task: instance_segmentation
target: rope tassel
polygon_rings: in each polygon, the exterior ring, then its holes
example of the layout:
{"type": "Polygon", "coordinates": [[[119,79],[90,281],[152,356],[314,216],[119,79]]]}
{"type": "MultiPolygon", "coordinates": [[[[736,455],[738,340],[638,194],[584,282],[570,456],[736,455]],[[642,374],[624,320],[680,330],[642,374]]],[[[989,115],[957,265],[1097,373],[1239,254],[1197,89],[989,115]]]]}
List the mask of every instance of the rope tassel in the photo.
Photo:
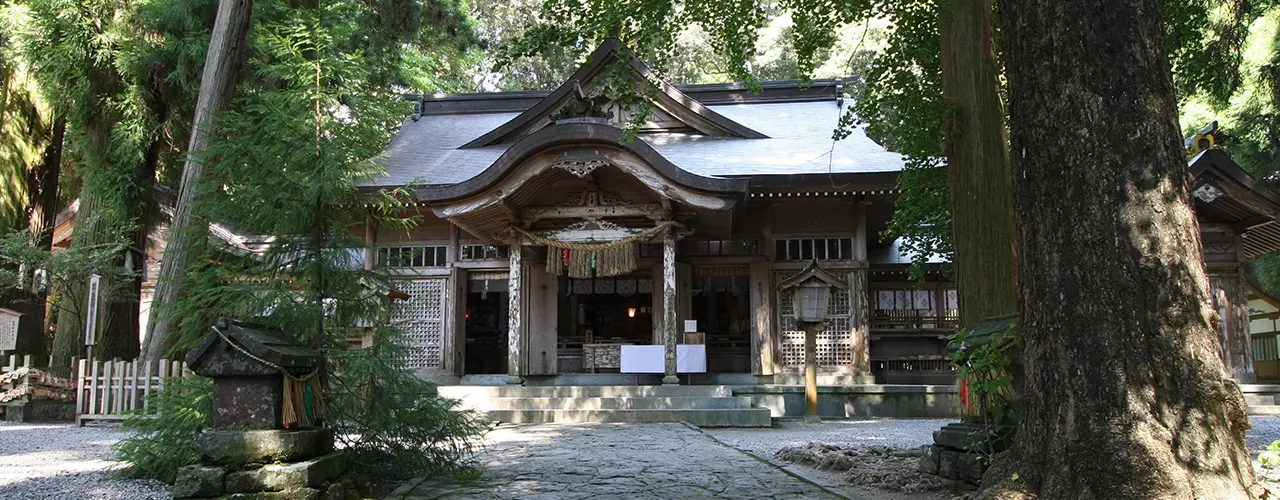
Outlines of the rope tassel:
{"type": "Polygon", "coordinates": [[[649,240],[666,230],[681,225],[672,221],[667,221],[646,230],[612,242],[596,243],[586,243],[564,242],[550,239],[518,227],[513,227],[514,231],[524,236],[534,243],[547,246],[549,250],[547,255],[546,270],[551,275],[567,275],[578,279],[624,275],[636,270],[638,254],[637,246],[640,242],[649,240]]]}
{"type": "Polygon", "coordinates": [[[282,373],[283,377],[283,392],[281,414],[281,420],[284,428],[303,427],[312,427],[323,417],[325,410],[322,381],[319,375],[322,368],[318,367],[306,375],[299,377],[292,375],[284,368],[252,354],[234,342],[216,327],[212,328],[224,342],[245,356],[282,373]]]}

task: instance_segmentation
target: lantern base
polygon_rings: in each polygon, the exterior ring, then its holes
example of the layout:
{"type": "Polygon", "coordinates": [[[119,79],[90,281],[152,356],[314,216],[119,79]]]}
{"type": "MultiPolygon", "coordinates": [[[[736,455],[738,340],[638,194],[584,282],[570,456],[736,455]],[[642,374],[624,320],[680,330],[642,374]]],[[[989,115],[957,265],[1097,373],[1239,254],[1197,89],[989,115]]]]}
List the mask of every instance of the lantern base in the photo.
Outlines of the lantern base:
{"type": "Polygon", "coordinates": [[[672,375],[668,375],[670,376],[665,376],[662,380],[662,385],[679,385],[679,377],[672,375]]]}

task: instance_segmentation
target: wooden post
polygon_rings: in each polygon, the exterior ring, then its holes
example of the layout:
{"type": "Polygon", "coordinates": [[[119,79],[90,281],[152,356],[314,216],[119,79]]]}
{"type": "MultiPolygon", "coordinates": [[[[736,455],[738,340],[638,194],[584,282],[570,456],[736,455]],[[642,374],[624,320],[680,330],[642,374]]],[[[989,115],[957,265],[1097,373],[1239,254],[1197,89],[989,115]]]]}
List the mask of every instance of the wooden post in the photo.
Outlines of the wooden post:
{"type": "Polygon", "coordinates": [[[821,421],[818,411],[817,377],[816,342],[817,332],[823,327],[823,323],[806,323],[804,329],[805,335],[804,342],[805,364],[805,394],[807,406],[805,417],[805,423],[817,423],[821,421]]]}
{"type": "Polygon", "coordinates": [[[676,349],[677,343],[677,306],[676,301],[675,228],[667,228],[663,243],[663,332],[665,363],[665,375],[662,381],[663,385],[678,385],[676,349]]]}
{"type": "Polygon", "coordinates": [[[518,236],[511,242],[509,254],[509,268],[508,289],[509,295],[508,308],[508,351],[509,363],[507,383],[511,385],[518,385],[522,384],[520,356],[521,352],[522,315],[521,307],[522,301],[522,239],[518,236]]]}

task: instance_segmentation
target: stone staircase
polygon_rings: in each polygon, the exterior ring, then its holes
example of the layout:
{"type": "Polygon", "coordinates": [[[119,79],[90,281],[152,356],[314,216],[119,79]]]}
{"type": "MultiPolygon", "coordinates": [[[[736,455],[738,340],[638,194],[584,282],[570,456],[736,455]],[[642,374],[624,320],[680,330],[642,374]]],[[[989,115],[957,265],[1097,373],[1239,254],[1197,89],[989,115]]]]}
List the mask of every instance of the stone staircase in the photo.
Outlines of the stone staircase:
{"type": "Polygon", "coordinates": [[[1249,415],[1280,415],[1280,385],[1262,384],[1241,384],[1240,387],[1244,395],[1248,408],[1249,415]]]}
{"type": "Polygon", "coordinates": [[[463,400],[464,406],[488,413],[489,418],[505,423],[596,422],[629,422],[634,423],[685,422],[701,427],[771,427],[770,409],[752,408],[750,397],[735,397],[728,386],[676,386],[642,385],[637,386],[439,386],[439,393],[444,396],[463,400]]]}

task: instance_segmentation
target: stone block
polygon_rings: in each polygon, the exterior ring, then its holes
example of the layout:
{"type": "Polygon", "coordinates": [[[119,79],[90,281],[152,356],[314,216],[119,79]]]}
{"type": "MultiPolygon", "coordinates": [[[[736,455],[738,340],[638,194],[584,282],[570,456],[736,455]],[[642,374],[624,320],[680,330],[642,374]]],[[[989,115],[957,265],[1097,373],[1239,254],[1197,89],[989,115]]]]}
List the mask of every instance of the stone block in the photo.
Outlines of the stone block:
{"type": "Polygon", "coordinates": [[[276,429],[281,427],[281,415],[283,400],[283,380],[278,374],[271,376],[231,376],[214,379],[212,425],[216,428],[226,428],[230,427],[256,429],[276,429]]]}
{"type": "Polygon", "coordinates": [[[957,473],[961,480],[977,484],[981,479],[986,469],[987,462],[983,455],[975,453],[962,453],[957,456],[956,466],[957,468],[957,473]]]}
{"type": "Polygon", "coordinates": [[[306,487],[318,487],[347,471],[348,460],[347,454],[342,451],[336,451],[327,455],[305,462],[263,465],[256,472],[257,481],[262,485],[261,491],[280,491],[306,487]]]}
{"type": "Polygon", "coordinates": [[[919,467],[920,472],[933,475],[938,475],[939,471],[941,451],[940,447],[927,445],[922,447],[922,452],[920,456],[919,467]]]}
{"type": "Polygon", "coordinates": [[[193,465],[179,469],[172,491],[173,498],[199,498],[220,496],[224,492],[223,485],[226,472],[224,468],[199,465],[193,465]]]}
{"type": "Polygon", "coordinates": [[[328,429],[308,429],[304,430],[266,430],[244,431],[214,430],[204,432],[197,437],[196,450],[204,462],[225,465],[240,465],[252,463],[291,462],[302,461],[323,455],[333,451],[334,440],[332,431],[328,429]]]}
{"type": "Polygon", "coordinates": [[[933,433],[935,444],[956,450],[963,451],[997,452],[1005,450],[1012,444],[1013,430],[1012,426],[993,426],[990,431],[981,424],[962,423],[952,423],[933,433]]]}
{"type": "Polygon", "coordinates": [[[221,497],[219,500],[320,500],[322,491],[311,488],[303,488],[299,489],[277,492],[243,493],[235,493],[221,497]]]}
{"type": "Polygon", "coordinates": [[[959,469],[959,456],[961,453],[953,450],[944,449],[940,452],[938,475],[947,479],[960,480],[959,469]]]}

